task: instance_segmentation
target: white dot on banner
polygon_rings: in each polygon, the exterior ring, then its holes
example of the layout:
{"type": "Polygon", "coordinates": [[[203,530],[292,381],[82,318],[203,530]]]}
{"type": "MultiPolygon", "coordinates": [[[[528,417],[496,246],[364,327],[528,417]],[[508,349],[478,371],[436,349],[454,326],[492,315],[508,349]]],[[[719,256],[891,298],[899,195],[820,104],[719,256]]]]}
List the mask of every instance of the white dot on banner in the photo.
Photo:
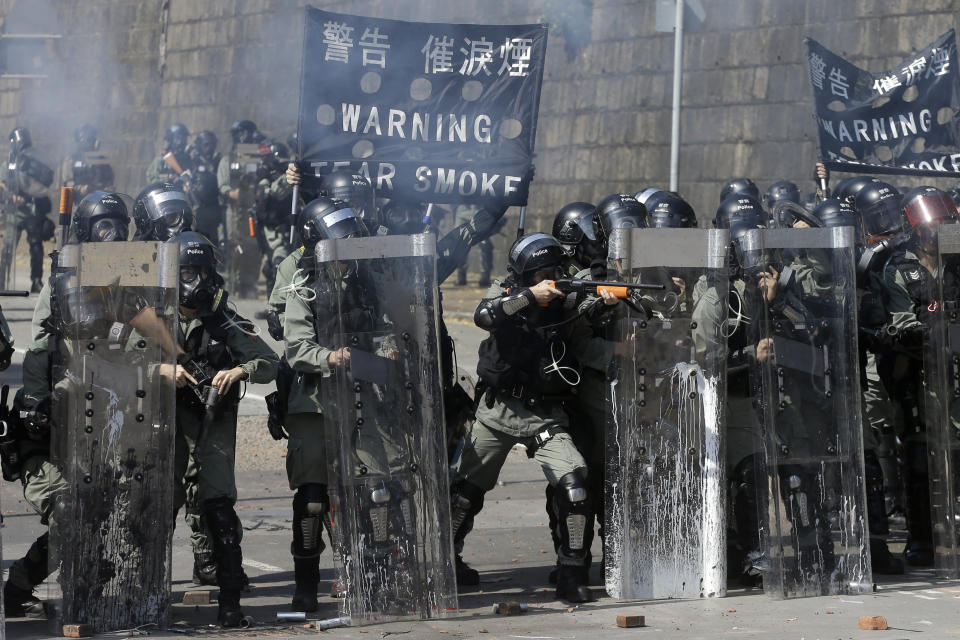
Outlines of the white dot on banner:
{"type": "Polygon", "coordinates": [[[464,100],[468,102],[475,101],[481,97],[483,90],[483,84],[475,80],[470,80],[463,85],[461,93],[464,100]]]}
{"type": "Polygon", "coordinates": [[[418,147],[411,147],[406,150],[402,153],[402,158],[406,160],[422,161],[424,157],[423,150],[418,147]]]}
{"type": "Polygon", "coordinates": [[[422,101],[428,99],[432,93],[432,84],[427,78],[417,78],[411,83],[410,93],[411,98],[418,101],[422,101]]]}
{"type": "Polygon", "coordinates": [[[500,134],[503,138],[512,139],[516,138],[522,133],[523,127],[522,123],[518,120],[512,118],[508,118],[503,121],[500,127],[500,134]]]}
{"type": "Polygon", "coordinates": [[[941,107],[937,112],[937,124],[944,125],[948,123],[952,120],[954,116],[954,110],[950,107],[941,107]]]}
{"type": "Polygon", "coordinates": [[[360,85],[362,91],[368,94],[376,93],[381,88],[381,78],[380,74],[374,71],[370,71],[361,76],[360,85]]]}
{"type": "Polygon", "coordinates": [[[891,101],[890,97],[886,95],[883,95],[874,100],[872,104],[872,108],[879,108],[885,105],[891,101]]]}
{"type": "Polygon", "coordinates": [[[902,97],[903,102],[912,102],[917,99],[919,95],[919,91],[916,85],[911,85],[903,92],[902,97]]]}
{"type": "Polygon", "coordinates": [[[911,151],[914,153],[921,153],[925,150],[926,144],[925,138],[921,137],[917,137],[913,142],[911,146],[911,151]]]}
{"type": "Polygon", "coordinates": [[[374,151],[374,146],[372,142],[368,140],[361,140],[353,145],[352,152],[354,158],[360,159],[367,158],[373,155],[374,151]]]}
{"type": "Polygon", "coordinates": [[[324,125],[332,125],[335,121],[336,115],[332,106],[328,104],[322,104],[317,108],[316,117],[319,124],[324,125]]]}
{"type": "Polygon", "coordinates": [[[840,149],[840,153],[846,157],[854,160],[858,159],[855,153],[852,148],[848,146],[845,146],[840,149]]]}
{"type": "Polygon", "coordinates": [[[878,159],[884,162],[888,162],[893,159],[893,155],[892,151],[889,146],[884,145],[880,145],[875,148],[875,152],[878,159]]]}

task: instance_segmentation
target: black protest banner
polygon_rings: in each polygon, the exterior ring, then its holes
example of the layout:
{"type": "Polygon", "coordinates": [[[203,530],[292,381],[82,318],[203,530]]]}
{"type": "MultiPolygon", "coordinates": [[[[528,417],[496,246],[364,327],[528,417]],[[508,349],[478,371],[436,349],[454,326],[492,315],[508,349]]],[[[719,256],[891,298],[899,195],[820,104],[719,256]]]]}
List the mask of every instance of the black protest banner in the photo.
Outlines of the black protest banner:
{"type": "Polygon", "coordinates": [[[955,116],[960,105],[955,31],[951,30],[930,45],[895,68],[881,73],[873,74],[854,65],[811,39],[807,39],[807,59],[814,97],[822,161],[831,169],[847,172],[937,176],[960,176],[960,133],[955,116]]]}
{"type": "Polygon", "coordinates": [[[307,7],[304,35],[299,118],[300,156],[306,174],[315,180],[335,169],[349,167],[369,177],[379,196],[437,203],[479,202],[494,199],[510,205],[524,205],[527,201],[548,32],[545,25],[480,25],[407,22],[339,14],[307,7]]]}

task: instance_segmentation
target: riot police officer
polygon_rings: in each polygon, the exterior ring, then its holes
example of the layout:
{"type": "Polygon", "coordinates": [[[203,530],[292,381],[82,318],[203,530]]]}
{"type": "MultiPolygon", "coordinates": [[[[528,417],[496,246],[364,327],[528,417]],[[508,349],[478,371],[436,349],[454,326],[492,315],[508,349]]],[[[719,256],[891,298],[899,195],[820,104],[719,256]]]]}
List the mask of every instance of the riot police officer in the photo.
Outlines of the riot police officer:
{"type": "MultiPolygon", "coordinates": [[[[11,471],[22,481],[25,499],[40,516],[42,524],[49,525],[54,515],[54,496],[69,489],[57,466],[50,462],[51,428],[68,428],[70,425],[50,425],[51,394],[57,381],[53,379],[52,361],[63,337],[62,320],[51,315],[50,286],[45,284],[34,313],[33,333],[34,339],[25,353],[23,367],[23,388],[13,407],[26,413],[18,439],[19,468],[11,471]]],[[[71,219],[68,242],[74,243],[127,241],[129,219],[126,207],[118,193],[92,192],[79,203],[71,219]]],[[[49,533],[43,533],[32,545],[25,556],[12,565],[4,589],[5,615],[40,617],[44,615],[42,604],[32,592],[49,575],[48,556],[49,533]]]]}
{"type": "Polygon", "coordinates": [[[220,202],[220,193],[217,178],[218,167],[222,156],[217,150],[218,139],[212,131],[202,130],[195,135],[194,143],[189,150],[193,167],[192,175],[187,185],[187,195],[190,199],[195,217],[195,230],[222,247],[225,240],[223,236],[224,230],[223,208],[220,202]]]}
{"type": "Polygon", "coordinates": [[[251,228],[250,221],[256,218],[257,190],[267,186],[263,170],[262,157],[258,152],[248,154],[246,145],[257,145],[263,138],[254,122],[246,119],[232,123],[231,130],[232,149],[230,154],[221,158],[217,172],[217,179],[221,195],[226,206],[225,219],[225,255],[228,285],[235,289],[234,294],[240,297],[251,297],[255,296],[261,258],[255,230],[251,228]]]}
{"type": "MultiPolygon", "coordinates": [[[[482,507],[484,493],[493,488],[508,452],[516,443],[525,443],[556,490],[559,571],[556,596],[576,603],[593,599],[582,575],[593,534],[593,514],[590,505],[587,465],[568,432],[569,420],[560,403],[580,381],[578,360],[602,370],[612,354],[601,341],[594,343],[591,328],[581,320],[564,323],[575,311],[567,306],[567,298],[548,282],[562,275],[563,249],[553,237],[535,232],[518,239],[510,249],[508,261],[509,278],[495,281],[475,312],[475,324],[491,333],[481,345],[478,372],[480,378],[479,403],[472,432],[458,463],[451,493],[454,538],[459,574],[471,571],[458,556],[474,517],[482,507]]],[[[605,302],[616,304],[616,298],[605,296],[605,302]]]]}
{"type": "Polygon", "coordinates": [[[43,241],[53,238],[54,224],[47,216],[51,209],[50,198],[42,193],[53,181],[53,171],[34,157],[30,132],[26,127],[16,127],[10,133],[10,151],[8,163],[0,165],[0,187],[8,220],[0,263],[0,278],[8,279],[12,268],[15,250],[22,232],[26,232],[30,259],[31,292],[39,292],[42,286],[43,260],[43,241]],[[12,212],[13,219],[8,218],[12,212]]]}
{"type": "Polygon", "coordinates": [[[114,182],[114,172],[106,157],[97,153],[100,147],[97,129],[93,125],[83,124],[74,131],[75,150],[65,157],[61,166],[61,184],[73,188],[77,197],[82,198],[94,190],[110,191],[114,182]]]}
{"type": "Polygon", "coordinates": [[[178,397],[175,476],[178,480],[176,509],[186,501],[185,489],[180,481],[186,473],[189,458],[193,458],[197,468],[198,497],[202,518],[212,537],[217,581],[220,587],[218,622],[225,627],[239,626],[243,617],[239,601],[245,581],[240,544],[243,529],[233,507],[237,498],[234,471],[236,431],[241,382],[268,383],[276,377],[279,358],[256,334],[251,323],[227,307],[227,293],[223,287],[223,280],[216,270],[218,251],[211,241],[196,232],[184,231],[172,239],[180,244],[179,332],[182,354],[176,370],[178,397]],[[210,401],[211,387],[217,400],[210,401]]]}
{"type": "Polygon", "coordinates": [[[899,405],[904,422],[900,436],[903,446],[908,540],[905,550],[906,562],[912,566],[930,566],[933,562],[933,545],[923,378],[923,336],[930,330],[939,297],[936,284],[939,270],[937,263],[937,229],[939,224],[956,223],[958,215],[956,206],[948,195],[934,187],[924,186],[911,190],[902,197],[901,208],[908,239],[893,251],[883,268],[882,290],[888,328],[886,332],[893,335],[892,346],[877,354],[877,367],[880,377],[894,402],[899,405]]]}
{"type": "Polygon", "coordinates": [[[193,162],[186,148],[190,132],[184,124],[176,123],[167,128],[164,134],[165,147],[159,156],[154,159],[146,171],[146,183],[167,182],[176,182],[181,179],[185,180],[190,176],[186,175],[193,169],[193,162]]]}
{"type": "Polygon", "coordinates": [[[134,240],[147,240],[168,241],[181,232],[192,230],[194,219],[192,210],[183,191],[173,183],[153,183],[144,188],[136,198],[134,203],[133,218],[136,228],[134,240]]]}

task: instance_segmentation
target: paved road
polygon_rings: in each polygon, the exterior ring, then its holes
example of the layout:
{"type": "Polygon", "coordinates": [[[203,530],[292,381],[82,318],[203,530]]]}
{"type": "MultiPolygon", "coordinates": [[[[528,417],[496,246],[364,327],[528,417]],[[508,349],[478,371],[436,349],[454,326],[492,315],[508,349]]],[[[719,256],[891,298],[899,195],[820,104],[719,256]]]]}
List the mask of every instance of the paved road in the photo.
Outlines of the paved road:
{"type": "MultiPolygon", "coordinates": [[[[938,580],[928,572],[917,572],[896,581],[879,581],[877,593],[853,597],[829,597],[773,602],[759,592],[735,589],[724,599],[622,603],[603,597],[598,566],[592,571],[598,602],[572,608],[554,599],[546,576],[553,562],[543,508],[543,480],[539,469],[520,451],[511,452],[498,487],[490,493],[465,548],[465,559],[482,572],[482,588],[461,594],[459,616],[439,621],[394,623],[361,629],[340,629],[323,632],[329,638],[369,638],[403,634],[412,639],[482,638],[491,640],[521,638],[552,640],[651,637],[716,639],[720,637],[812,639],[817,638],[960,638],[960,583],[938,580]],[[499,601],[528,602],[530,611],[519,617],[492,616],[489,605],[499,601]],[[885,615],[893,630],[881,634],[856,629],[860,615],[885,615]],[[646,616],[646,628],[618,629],[615,624],[617,614],[634,613],[646,616]]],[[[284,443],[271,441],[262,426],[262,395],[270,389],[252,385],[243,403],[238,452],[239,514],[243,522],[245,562],[254,588],[243,606],[260,624],[246,632],[221,635],[282,637],[317,633],[298,623],[275,628],[276,612],[286,610],[294,586],[290,555],[291,497],[283,470],[284,443]]],[[[4,516],[3,543],[4,567],[23,554],[42,527],[23,499],[18,484],[1,483],[0,499],[4,516]]],[[[190,589],[192,558],[182,520],[175,533],[173,560],[175,601],[180,602],[184,591],[190,589]]],[[[465,321],[450,321],[461,369],[475,371],[476,348],[483,333],[465,321]]],[[[27,344],[32,300],[9,299],[2,304],[20,349],[27,344]]],[[[174,606],[173,619],[207,634],[215,616],[216,606],[174,606]]],[[[50,636],[44,622],[11,620],[6,623],[8,638],[40,638],[50,636]]],[[[21,354],[0,378],[0,382],[19,385],[21,354]]],[[[337,616],[336,601],[324,595],[316,619],[337,616]]],[[[334,576],[328,550],[322,555],[323,594],[334,576]]],[[[249,317],[262,303],[240,301],[238,309],[249,317]]],[[[154,637],[181,637],[173,633],[153,632],[154,637]]],[[[459,306],[469,310],[469,299],[459,306]]]]}

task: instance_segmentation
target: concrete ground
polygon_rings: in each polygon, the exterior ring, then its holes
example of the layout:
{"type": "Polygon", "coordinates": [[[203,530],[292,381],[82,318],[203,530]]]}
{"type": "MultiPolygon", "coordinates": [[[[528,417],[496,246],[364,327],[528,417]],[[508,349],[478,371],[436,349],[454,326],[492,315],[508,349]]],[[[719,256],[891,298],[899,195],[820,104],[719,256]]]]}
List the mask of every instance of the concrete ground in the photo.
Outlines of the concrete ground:
{"type": "MultiPolygon", "coordinates": [[[[461,638],[553,640],[652,637],[695,639],[725,637],[803,639],[918,638],[960,638],[960,582],[938,580],[928,571],[917,571],[895,580],[879,579],[875,594],[774,601],[755,590],[731,589],[728,597],[710,600],[619,602],[604,596],[598,565],[591,575],[597,602],[573,607],[554,599],[547,577],[553,561],[543,507],[543,479],[540,471],[520,450],[510,453],[498,486],[488,496],[465,547],[465,559],[481,572],[481,588],[462,593],[457,614],[442,620],[400,622],[359,628],[341,628],[322,632],[305,628],[305,622],[277,624],[276,613],[287,610],[293,590],[292,562],[289,554],[292,492],[288,489],[284,471],[285,441],[275,442],[267,435],[262,397],[271,390],[266,385],[251,386],[242,404],[237,447],[238,513],[243,523],[245,564],[253,589],[243,600],[245,612],[257,621],[250,630],[225,632],[210,627],[216,617],[216,605],[172,607],[177,632],[155,629],[143,630],[153,637],[176,638],[185,633],[231,637],[287,637],[322,633],[323,637],[365,639],[398,635],[419,639],[461,638]],[[489,611],[495,602],[521,602],[530,605],[526,613],[515,617],[495,616],[489,611]],[[857,630],[859,616],[884,615],[892,630],[881,632],[857,630]],[[646,627],[622,630],[616,626],[616,617],[625,614],[645,615],[646,627]]],[[[23,498],[19,484],[1,483],[4,568],[24,553],[33,539],[43,531],[39,521],[23,498]]],[[[461,369],[475,371],[477,346],[484,334],[467,321],[482,293],[477,287],[445,287],[444,301],[461,369]]],[[[192,557],[185,527],[180,519],[174,539],[173,566],[175,602],[191,589],[192,557]]],[[[33,299],[2,299],[3,310],[12,327],[19,351],[27,344],[33,299]]],[[[41,638],[51,636],[45,622],[13,619],[6,622],[7,638],[41,638]]],[[[327,594],[334,574],[329,549],[322,556],[321,594],[327,594]]],[[[337,600],[321,595],[321,608],[311,619],[337,617],[337,600]]],[[[13,365],[0,375],[0,382],[19,387],[21,350],[13,365]]],[[[263,302],[239,301],[239,311],[250,318],[263,302]]]]}

